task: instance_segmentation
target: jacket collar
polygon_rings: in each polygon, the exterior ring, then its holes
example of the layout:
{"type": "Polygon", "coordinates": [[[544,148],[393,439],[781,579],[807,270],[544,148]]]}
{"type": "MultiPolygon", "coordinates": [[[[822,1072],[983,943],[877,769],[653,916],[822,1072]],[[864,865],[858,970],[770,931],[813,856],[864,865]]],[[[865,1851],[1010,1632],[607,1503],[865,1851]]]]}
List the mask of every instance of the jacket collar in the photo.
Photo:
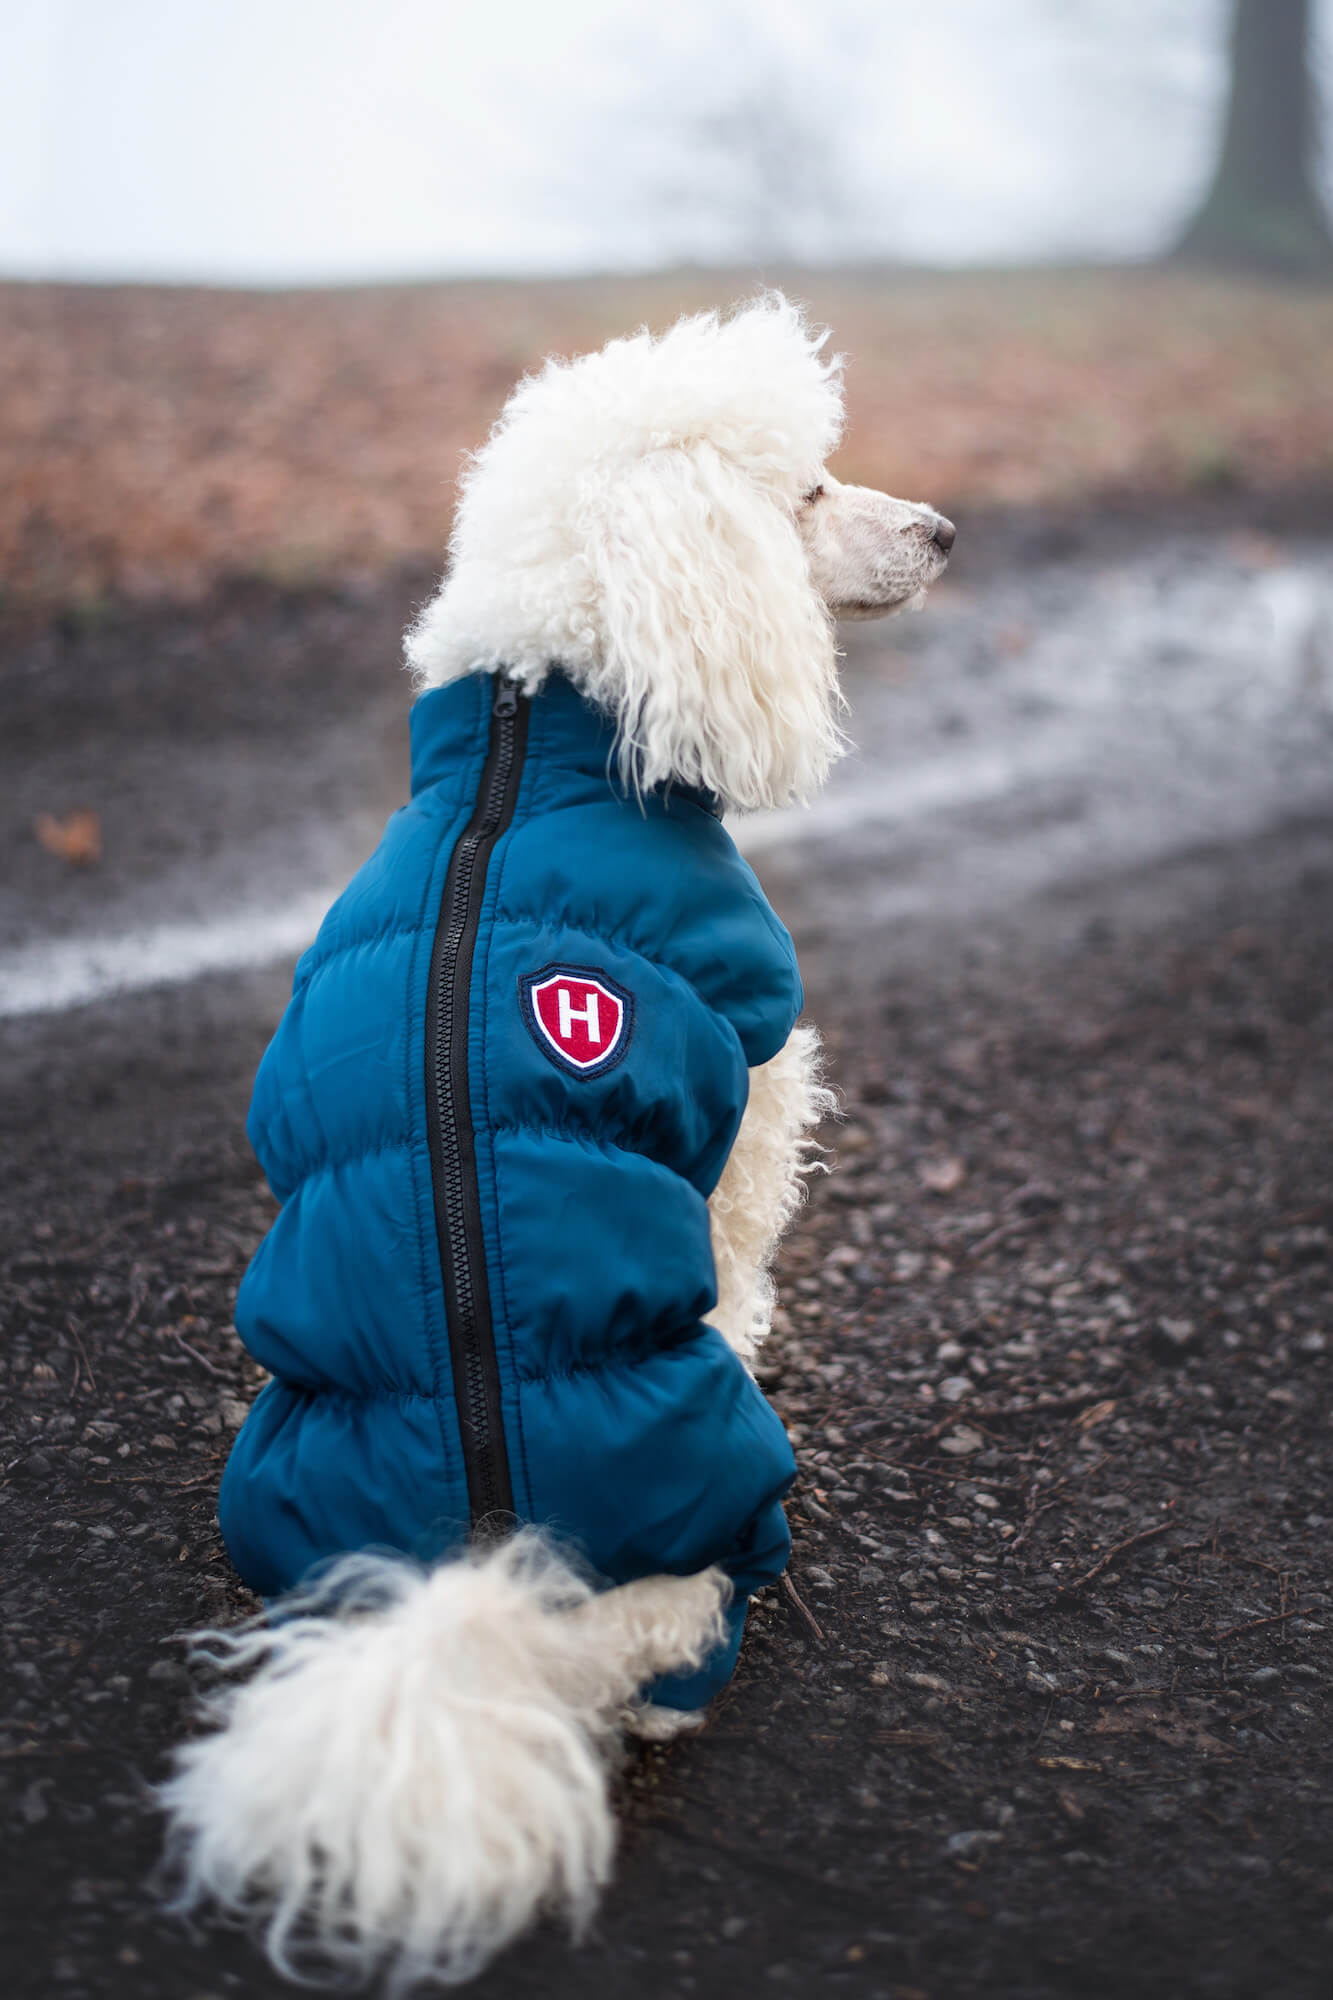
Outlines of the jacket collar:
{"type": "MultiPolygon", "coordinates": [[[[485,748],[494,685],[491,672],[472,672],[419,696],[410,713],[411,785],[413,795],[455,773],[459,766],[485,748]]],[[[614,764],[615,724],[581,694],[563,672],[551,671],[533,700],[529,732],[540,731],[544,763],[603,778],[616,796],[626,796],[614,764]]],[[[656,788],[655,796],[687,799],[720,819],[723,811],[717,797],[699,788],[675,784],[656,788]]]]}

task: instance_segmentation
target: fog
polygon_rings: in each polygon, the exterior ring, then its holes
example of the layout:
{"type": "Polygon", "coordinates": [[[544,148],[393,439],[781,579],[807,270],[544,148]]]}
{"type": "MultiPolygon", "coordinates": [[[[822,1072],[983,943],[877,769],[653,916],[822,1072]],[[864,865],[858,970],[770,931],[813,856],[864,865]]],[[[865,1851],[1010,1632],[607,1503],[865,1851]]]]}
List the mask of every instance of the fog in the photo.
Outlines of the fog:
{"type": "MultiPolygon", "coordinates": [[[[292,283],[493,272],[528,273],[630,268],[682,261],[900,259],[937,264],[1138,257],[1168,242],[1208,174],[1224,82],[1224,0],[943,0],[925,9],[902,0],[697,4],[660,10],[639,0],[496,0],[486,7],[407,0],[221,0],[206,8],[140,0],[9,0],[0,21],[0,275],[292,283]]],[[[1333,62],[1333,0],[1321,0],[1317,52],[1326,95],[1333,62]]]]}

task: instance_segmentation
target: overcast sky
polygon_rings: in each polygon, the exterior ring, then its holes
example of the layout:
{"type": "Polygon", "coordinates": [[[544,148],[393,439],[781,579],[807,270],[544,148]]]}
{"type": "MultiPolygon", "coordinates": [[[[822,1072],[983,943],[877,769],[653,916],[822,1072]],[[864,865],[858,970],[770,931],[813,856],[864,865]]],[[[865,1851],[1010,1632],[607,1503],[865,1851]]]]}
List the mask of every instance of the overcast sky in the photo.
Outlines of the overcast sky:
{"type": "MultiPolygon", "coordinates": [[[[0,7],[0,274],[282,283],[472,272],[613,269],[693,258],[890,255],[936,263],[1148,254],[1168,240],[1207,175],[1219,117],[1226,0],[819,0],[506,0],[4,0],[0,7]]],[[[1333,0],[1316,0],[1321,75],[1333,74],[1333,0]]]]}

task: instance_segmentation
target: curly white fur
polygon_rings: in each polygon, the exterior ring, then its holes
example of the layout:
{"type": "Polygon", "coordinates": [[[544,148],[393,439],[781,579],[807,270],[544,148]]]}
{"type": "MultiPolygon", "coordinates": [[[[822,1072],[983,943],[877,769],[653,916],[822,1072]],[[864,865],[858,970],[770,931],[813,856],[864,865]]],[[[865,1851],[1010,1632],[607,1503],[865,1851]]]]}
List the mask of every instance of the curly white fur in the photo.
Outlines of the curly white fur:
{"type": "Polygon", "coordinates": [[[721,1179],[709,1202],[710,1229],[718,1282],[718,1305],[710,1319],[749,1367],[770,1327],[775,1295],[770,1268],[780,1240],[805,1194],[804,1177],[816,1163],[809,1131],[836,1110],[835,1093],[821,1084],[820,1038],[812,1025],[798,1026],[776,1058],[750,1072],[750,1092],[744,1119],[721,1179]]]}
{"type": "Polygon", "coordinates": [[[815,792],[840,748],[833,612],[864,615],[915,600],[943,566],[934,511],[832,481],[823,466],[842,429],[841,367],[786,299],[774,294],[725,319],[713,313],[683,320],[657,339],[644,331],[570,363],[554,361],[516,388],[487,443],[464,472],[447,579],[408,635],[406,653],[420,687],[503,665],[531,691],[557,665],[616,721],[621,775],[645,788],[671,779],[707,788],[736,809],[771,807],[815,792]]]}
{"type": "Polygon", "coordinates": [[[178,1772],[161,1790],[184,1909],[207,1899],[260,1924],[272,1962],[289,1977],[388,1973],[393,1989],[430,1977],[450,1985],[467,1980],[543,1911],[564,1915],[576,1933],[586,1924],[613,1860],[614,1824],[607,1797],[607,1769],[625,1720],[658,1733],[637,1695],[654,1675],[696,1668],[721,1640],[728,1585],[721,1572],[648,1579],[599,1595],[533,1533],[428,1572],[388,1557],[349,1556],[315,1586],[280,1605],[272,1622],[198,1636],[196,1650],[231,1677],[206,1705],[214,1730],[178,1752],[178,1772]]]}

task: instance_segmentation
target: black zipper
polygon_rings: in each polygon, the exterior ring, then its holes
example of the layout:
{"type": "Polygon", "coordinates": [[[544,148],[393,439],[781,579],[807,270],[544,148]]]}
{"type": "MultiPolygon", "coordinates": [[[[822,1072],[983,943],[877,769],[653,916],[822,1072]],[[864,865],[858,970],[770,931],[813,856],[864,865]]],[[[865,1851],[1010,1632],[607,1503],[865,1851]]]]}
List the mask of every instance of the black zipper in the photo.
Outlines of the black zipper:
{"type": "Polygon", "coordinates": [[[472,1524],[513,1512],[512,1486],[504,1434],[482,1226],[468,1076],[468,1021],[473,957],[491,853],[513,818],[526,749],[530,700],[496,675],[488,747],[474,810],[450,858],[432,952],[426,1028],[426,1087],[428,1131],[437,1230],[456,1397],[472,1524]]]}

